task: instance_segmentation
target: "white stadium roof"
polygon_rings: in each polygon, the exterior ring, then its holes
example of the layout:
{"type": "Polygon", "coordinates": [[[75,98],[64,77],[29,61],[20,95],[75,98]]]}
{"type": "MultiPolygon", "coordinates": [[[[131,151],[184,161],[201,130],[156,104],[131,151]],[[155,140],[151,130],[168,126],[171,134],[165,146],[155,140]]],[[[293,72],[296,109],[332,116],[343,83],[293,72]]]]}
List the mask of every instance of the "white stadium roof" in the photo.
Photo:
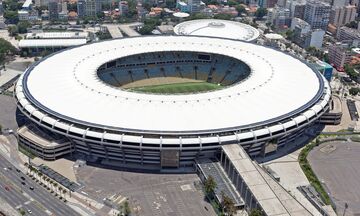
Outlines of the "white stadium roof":
{"type": "Polygon", "coordinates": [[[225,20],[211,19],[199,19],[195,20],[183,22],[175,26],[174,29],[175,34],[180,35],[193,35],[200,36],[217,37],[233,39],[238,40],[249,41],[253,41],[259,37],[259,31],[253,27],[249,25],[243,23],[225,20]]]}
{"type": "Polygon", "coordinates": [[[65,47],[76,46],[86,44],[87,40],[83,38],[79,39],[26,39],[20,40],[19,45],[20,48],[27,48],[46,47],[65,47]]]}
{"type": "Polygon", "coordinates": [[[273,122],[280,117],[287,116],[306,105],[321,91],[319,78],[315,72],[301,61],[290,56],[272,49],[250,43],[216,38],[176,36],[152,36],[117,39],[90,44],[70,49],[51,56],[42,61],[25,73],[19,80],[17,90],[17,98],[27,110],[35,115],[40,119],[45,118],[24,100],[24,95],[19,87],[26,93],[26,98],[51,114],[72,121],[84,122],[91,125],[101,125],[105,128],[109,127],[124,128],[130,130],[165,131],[187,131],[212,130],[260,123],[266,121],[273,122]],[[239,59],[249,65],[252,71],[250,76],[242,82],[220,90],[202,93],[182,95],[161,95],[130,92],[109,85],[100,80],[97,75],[97,69],[104,63],[123,57],[136,54],[159,51],[187,51],[222,54],[239,59]]]}

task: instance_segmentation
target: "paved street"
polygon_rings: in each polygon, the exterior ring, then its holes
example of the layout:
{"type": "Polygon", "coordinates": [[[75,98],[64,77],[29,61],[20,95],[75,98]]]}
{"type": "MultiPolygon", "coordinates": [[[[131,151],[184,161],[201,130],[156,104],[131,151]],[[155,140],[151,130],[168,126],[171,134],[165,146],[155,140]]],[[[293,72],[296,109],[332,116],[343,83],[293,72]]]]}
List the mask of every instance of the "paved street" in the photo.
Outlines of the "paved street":
{"type": "Polygon", "coordinates": [[[21,173],[19,173],[14,169],[17,169],[1,155],[0,158],[0,167],[1,187],[1,191],[0,195],[8,201],[11,206],[16,207],[19,205],[24,205],[33,211],[39,213],[33,215],[48,215],[44,210],[48,209],[53,215],[61,215],[72,216],[79,215],[62,201],[55,197],[27,176],[21,173]],[[25,178],[26,185],[22,186],[20,176],[24,176],[25,178]],[[6,185],[11,185],[11,190],[6,192],[5,187],[6,185]],[[29,197],[22,195],[21,197],[21,189],[26,195],[27,193],[29,197]],[[3,168],[7,168],[12,166],[12,170],[6,170],[3,168]],[[30,190],[30,186],[34,186],[34,190],[30,190]],[[34,201],[30,200],[34,199],[34,201]],[[28,203],[28,205],[25,204],[28,203]]]}

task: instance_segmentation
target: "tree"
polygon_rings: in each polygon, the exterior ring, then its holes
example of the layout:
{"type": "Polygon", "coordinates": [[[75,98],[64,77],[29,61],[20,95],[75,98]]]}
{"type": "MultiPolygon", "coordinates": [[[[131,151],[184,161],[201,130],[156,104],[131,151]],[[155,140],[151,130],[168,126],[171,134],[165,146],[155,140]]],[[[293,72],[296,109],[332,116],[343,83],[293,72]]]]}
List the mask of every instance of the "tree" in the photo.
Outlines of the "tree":
{"type": "Polygon", "coordinates": [[[248,13],[247,12],[244,6],[242,5],[236,5],[235,7],[239,14],[239,15],[244,14],[248,13]]]}
{"type": "Polygon", "coordinates": [[[211,176],[207,176],[209,177],[205,180],[204,185],[206,195],[209,195],[214,193],[215,189],[217,186],[217,184],[212,176],[210,175],[211,176]]]}
{"type": "Polygon", "coordinates": [[[12,36],[12,37],[17,35],[18,34],[18,30],[17,26],[9,26],[8,29],[9,35],[12,36]]]}
{"type": "Polygon", "coordinates": [[[252,209],[250,212],[249,216],[263,216],[264,215],[261,210],[257,209],[252,209]]]}
{"type": "Polygon", "coordinates": [[[233,17],[229,14],[216,14],[215,16],[214,14],[214,19],[216,19],[229,20],[233,17]]]}
{"type": "Polygon", "coordinates": [[[27,28],[29,28],[31,26],[29,22],[25,21],[20,21],[17,25],[18,33],[23,34],[23,33],[27,33],[27,28]]]}
{"type": "Polygon", "coordinates": [[[123,212],[125,216],[127,216],[131,214],[131,209],[129,205],[129,202],[126,200],[123,205],[123,211],[125,212],[123,212]]]}
{"type": "Polygon", "coordinates": [[[222,201],[221,206],[222,204],[223,209],[227,214],[231,216],[232,215],[236,214],[236,210],[234,201],[229,197],[222,191],[222,201]]]}
{"type": "Polygon", "coordinates": [[[359,94],[360,90],[360,88],[352,87],[349,89],[349,94],[355,96],[359,94]]]}
{"type": "Polygon", "coordinates": [[[143,35],[150,35],[152,32],[154,28],[154,26],[152,25],[144,25],[143,27],[139,29],[139,33],[143,35]]]}
{"type": "Polygon", "coordinates": [[[346,27],[356,29],[358,28],[358,22],[356,21],[352,21],[349,23],[345,24],[346,27]]]}
{"type": "Polygon", "coordinates": [[[345,64],[344,66],[344,70],[349,77],[353,80],[357,80],[358,74],[354,69],[354,67],[349,65],[350,64],[345,64]]]}
{"type": "Polygon", "coordinates": [[[237,1],[233,0],[229,0],[227,4],[231,7],[236,6],[238,4],[237,1]]]}
{"type": "Polygon", "coordinates": [[[294,31],[290,29],[288,30],[287,30],[285,34],[286,34],[286,39],[291,40],[293,40],[294,36],[294,31]]]}
{"type": "Polygon", "coordinates": [[[207,19],[210,17],[206,15],[201,13],[196,13],[194,14],[193,14],[187,18],[186,19],[186,20],[190,20],[203,19],[207,19]]]}
{"type": "Polygon", "coordinates": [[[19,20],[18,16],[18,12],[16,11],[12,11],[6,10],[4,13],[4,18],[5,18],[7,23],[12,24],[17,24],[19,20]]]}
{"type": "Polygon", "coordinates": [[[258,8],[255,13],[255,16],[259,19],[263,18],[267,13],[267,9],[265,8],[258,8]]]}

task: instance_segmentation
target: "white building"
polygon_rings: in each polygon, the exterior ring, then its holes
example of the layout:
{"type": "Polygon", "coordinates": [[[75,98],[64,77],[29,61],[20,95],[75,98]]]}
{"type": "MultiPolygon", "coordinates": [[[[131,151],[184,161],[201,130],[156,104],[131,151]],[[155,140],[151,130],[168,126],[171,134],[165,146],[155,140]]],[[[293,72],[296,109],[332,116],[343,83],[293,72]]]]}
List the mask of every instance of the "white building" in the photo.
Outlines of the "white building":
{"type": "Polygon", "coordinates": [[[28,21],[29,19],[29,12],[25,10],[22,10],[18,11],[18,17],[20,21],[28,21]]]}

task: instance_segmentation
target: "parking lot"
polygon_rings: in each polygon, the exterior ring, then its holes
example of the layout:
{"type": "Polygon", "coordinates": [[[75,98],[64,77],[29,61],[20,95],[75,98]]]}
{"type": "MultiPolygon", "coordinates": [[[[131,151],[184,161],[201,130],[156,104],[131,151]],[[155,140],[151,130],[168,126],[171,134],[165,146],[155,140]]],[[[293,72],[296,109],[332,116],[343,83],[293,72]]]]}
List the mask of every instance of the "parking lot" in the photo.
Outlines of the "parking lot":
{"type": "Polygon", "coordinates": [[[16,114],[15,116],[16,110],[16,104],[14,98],[10,96],[0,94],[0,106],[1,104],[0,113],[0,124],[1,124],[3,128],[12,128],[10,129],[16,130],[18,126],[16,120],[16,114]]]}
{"type": "Polygon", "coordinates": [[[216,215],[210,204],[205,201],[203,193],[194,183],[201,181],[196,174],[163,174],[141,173],[137,173],[122,171],[112,170],[88,166],[77,169],[77,178],[85,187],[81,190],[100,201],[107,196],[118,195],[128,197],[131,207],[135,209],[135,215],[161,215],[176,216],[180,215],[185,216],[202,215],[207,216],[216,215]]]}
{"type": "Polygon", "coordinates": [[[322,144],[310,152],[308,158],[312,168],[318,177],[320,181],[325,183],[337,207],[337,213],[343,216],[345,203],[348,203],[348,208],[345,213],[345,215],[356,215],[360,214],[360,168],[360,160],[359,156],[360,152],[360,143],[348,142],[332,142],[330,143],[322,144]]]}

